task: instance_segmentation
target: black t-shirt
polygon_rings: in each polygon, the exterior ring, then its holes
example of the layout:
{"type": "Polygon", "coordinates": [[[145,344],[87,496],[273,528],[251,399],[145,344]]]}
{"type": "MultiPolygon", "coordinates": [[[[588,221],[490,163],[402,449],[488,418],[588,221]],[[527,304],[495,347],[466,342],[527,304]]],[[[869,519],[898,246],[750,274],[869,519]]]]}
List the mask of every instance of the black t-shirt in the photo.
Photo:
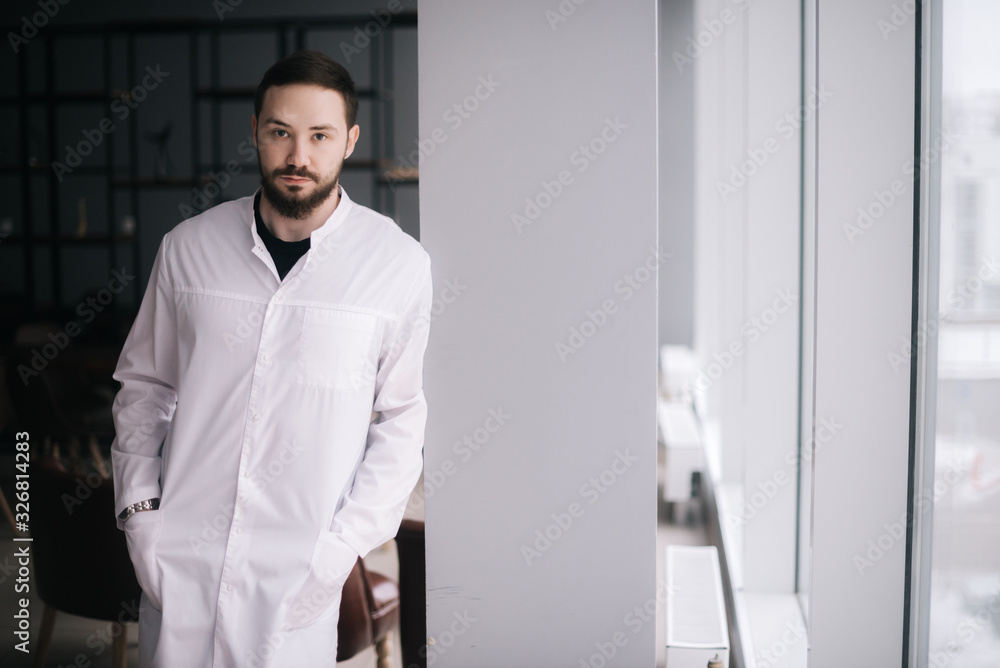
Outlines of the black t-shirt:
{"type": "Polygon", "coordinates": [[[271,233],[263,222],[259,206],[262,192],[258,191],[254,200],[254,214],[257,231],[270,254],[281,279],[285,277],[289,270],[295,265],[299,258],[310,249],[310,237],[297,241],[285,241],[278,238],[271,233]]]}

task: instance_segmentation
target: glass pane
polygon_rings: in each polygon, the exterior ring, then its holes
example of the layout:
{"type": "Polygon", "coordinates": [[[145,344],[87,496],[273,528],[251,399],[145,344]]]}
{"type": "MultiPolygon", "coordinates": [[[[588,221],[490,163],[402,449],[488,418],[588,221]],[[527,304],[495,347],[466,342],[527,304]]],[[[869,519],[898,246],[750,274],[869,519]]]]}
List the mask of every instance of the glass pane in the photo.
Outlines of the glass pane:
{"type": "Polygon", "coordinates": [[[936,394],[935,475],[928,645],[926,665],[956,668],[995,667],[1000,659],[1000,402],[1000,66],[1000,43],[995,36],[1000,26],[1000,3],[987,0],[963,0],[943,3],[940,158],[930,165],[940,171],[940,224],[938,305],[936,331],[938,351],[936,394]]]}

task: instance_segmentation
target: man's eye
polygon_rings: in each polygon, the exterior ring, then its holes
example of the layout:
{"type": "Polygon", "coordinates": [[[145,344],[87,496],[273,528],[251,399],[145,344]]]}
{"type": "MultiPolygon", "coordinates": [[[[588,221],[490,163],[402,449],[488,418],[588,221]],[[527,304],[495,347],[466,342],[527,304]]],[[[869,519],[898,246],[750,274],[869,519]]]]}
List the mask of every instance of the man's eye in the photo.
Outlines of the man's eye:
{"type": "Polygon", "coordinates": [[[314,135],[314,139],[315,138],[319,140],[324,140],[326,139],[326,135],[319,133],[318,133],[314,135]]]}
{"type": "Polygon", "coordinates": [[[285,130],[281,129],[274,129],[274,134],[280,137],[286,136],[287,132],[285,130]]]}

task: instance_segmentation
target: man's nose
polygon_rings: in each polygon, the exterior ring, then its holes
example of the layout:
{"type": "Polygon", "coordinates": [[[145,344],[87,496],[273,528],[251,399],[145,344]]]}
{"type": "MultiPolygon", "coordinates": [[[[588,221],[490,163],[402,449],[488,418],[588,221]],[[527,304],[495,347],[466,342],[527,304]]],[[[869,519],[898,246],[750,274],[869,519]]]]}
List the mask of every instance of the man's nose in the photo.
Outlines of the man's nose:
{"type": "Polygon", "coordinates": [[[292,145],[286,160],[286,164],[298,167],[304,167],[308,165],[309,159],[306,140],[295,140],[292,145]]]}

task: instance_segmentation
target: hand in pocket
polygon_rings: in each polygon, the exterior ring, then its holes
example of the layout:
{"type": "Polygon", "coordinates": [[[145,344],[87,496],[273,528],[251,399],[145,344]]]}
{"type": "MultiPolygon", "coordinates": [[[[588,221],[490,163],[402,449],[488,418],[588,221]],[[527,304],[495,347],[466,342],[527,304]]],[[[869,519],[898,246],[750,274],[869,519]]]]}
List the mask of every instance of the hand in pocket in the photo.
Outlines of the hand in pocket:
{"type": "Polygon", "coordinates": [[[359,556],[341,540],[333,536],[331,532],[325,530],[320,532],[311,561],[310,568],[304,583],[291,599],[282,628],[287,631],[303,628],[312,624],[329,614],[339,614],[343,587],[359,556]]]}
{"type": "Polygon", "coordinates": [[[162,611],[161,594],[161,577],[160,570],[156,562],[155,549],[161,526],[161,510],[148,510],[135,513],[124,524],[127,544],[130,556],[139,584],[154,608],[162,611]]]}

